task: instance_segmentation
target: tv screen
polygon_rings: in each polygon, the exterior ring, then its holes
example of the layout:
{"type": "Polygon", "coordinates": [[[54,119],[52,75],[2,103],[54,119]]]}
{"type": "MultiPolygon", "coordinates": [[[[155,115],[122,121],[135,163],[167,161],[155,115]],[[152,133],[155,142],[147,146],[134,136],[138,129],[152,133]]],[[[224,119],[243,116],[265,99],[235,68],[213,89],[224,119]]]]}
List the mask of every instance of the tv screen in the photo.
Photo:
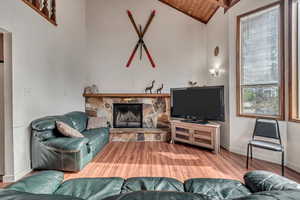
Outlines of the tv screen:
{"type": "Polygon", "coordinates": [[[212,87],[203,87],[187,88],[183,88],[171,89],[171,116],[175,118],[191,118],[199,120],[210,120],[225,121],[224,110],[224,86],[214,86],[212,87]]]}

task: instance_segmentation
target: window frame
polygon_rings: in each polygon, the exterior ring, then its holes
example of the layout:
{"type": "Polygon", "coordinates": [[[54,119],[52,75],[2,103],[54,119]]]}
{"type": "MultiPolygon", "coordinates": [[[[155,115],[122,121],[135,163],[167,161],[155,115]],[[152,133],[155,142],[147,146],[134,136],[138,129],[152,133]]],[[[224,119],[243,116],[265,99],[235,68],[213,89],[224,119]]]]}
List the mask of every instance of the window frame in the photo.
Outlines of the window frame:
{"type": "MultiPolygon", "coordinates": [[[[284,1],[278,1],[273,3],[248,12],[241,15],[237,16],[237,37],[236,43],[237,41],[236,48],[236,104],[237,108],[236,112],[238,117],[257,118],[274,119],[281,120],[285,120],[285,100],[284,96],[285,92],[285,81],[284,58],[284,5],[284,1]],[[242,104],[242,93],[241,91],[243,87],[241,83],[241,70],[242,72],[241,63],[241,35],[240,31],[241,25],[241,19],[248,16],[271,8],[279,5],[280,9],[280,30],[279,35],[280,33],[279,40],[279,68],[280,78],[278,87],[279,91],[279,115],[273,116],[268,115],[252,114],[247,114],[243,113],[241,108],[242,104]]],[[[258,85],[271,85],[269,84],[255,84],[258,85]]]]}
{"type": "Polygon", "coordinates": [[[293,122],[297,122],[300,123],[299,110],[299,101],[300,97],[299,86],[299,57],[300,57],[299,53],[299,49],[300,43],[299,45],[300,27],[300,17],[299,19],[300,10],[299,5],[295,8],[297,9],[296,16],[293,16],[294,10],[295,9],[292,1],[288,1],[289,13],[289,45],[290,49],[289,54],[289,81],[288,85],[289,89],[289,121],[293,122]],[[294,22],[294,21],[296,17],[297,22],[294,22]]]}

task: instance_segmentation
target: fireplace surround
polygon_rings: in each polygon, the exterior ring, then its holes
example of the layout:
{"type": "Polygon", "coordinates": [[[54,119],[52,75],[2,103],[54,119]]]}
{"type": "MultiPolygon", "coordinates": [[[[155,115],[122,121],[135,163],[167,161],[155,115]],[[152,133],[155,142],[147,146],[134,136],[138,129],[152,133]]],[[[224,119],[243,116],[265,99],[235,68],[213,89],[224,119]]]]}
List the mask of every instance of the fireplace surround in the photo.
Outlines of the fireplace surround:
{"type": "Polygon", "coordinates": [[[85,94],[86,101],[85,108],[87,114],[91,117],[101,117],[104,123],[106,123],[113,127],[113,104],[143,104],[143,128],[170,128],[170,96],[167,94],[85,94]]]}
{"type": "MultiPolygon", "coordinates": [[[[110,128],[110,141],[115,142],[139,142],[152,141],[166,142],[170,140],[170,94],[155,94],[133,93],[129,94],[111,93],[107,93],[105,94],[101,93],[99,94],[84,94],[85,100],[85,109],[87,114],[91,117],[100,117],[104,124],[108,124],[110,128]],[[136,119],[141,119],[142,123],[141,128],[115,128],[119,125],[125,125],[123,124],[114,124],[114,118],[116,119],[114,112],[117,104],[125,106],[124,115],[121,119],[132,118],[132,114],[128,114],[128,110],[127,106],[132,106],[133,113],[136,119]],[[136,118],[135,110],[139,107],[142,109],[142,115],[140,118],[136,118]],[[139,105],[134,108],[134,107],[137,103],[139,105]]],[[[135,122],[140,120],[131,120],[135,122]]]]}
{"type": "Polygon", "coordinates": [[[143,104],[122,103],[121,103],[114,103],[113,106],[113,127],[116,128],[143,128],[143,104]]]}

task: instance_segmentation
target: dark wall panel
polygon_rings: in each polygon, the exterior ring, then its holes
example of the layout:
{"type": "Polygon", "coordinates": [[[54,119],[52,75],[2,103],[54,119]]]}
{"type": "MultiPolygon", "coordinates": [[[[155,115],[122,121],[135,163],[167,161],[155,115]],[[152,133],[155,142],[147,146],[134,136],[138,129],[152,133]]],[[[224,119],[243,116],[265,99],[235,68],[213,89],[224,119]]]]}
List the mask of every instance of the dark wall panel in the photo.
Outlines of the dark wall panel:
{"type": "Polygon", "coordinates": [[[4,52],[3,54],[4,50],[2,49],[4,49],[3,40],[4,42],[3,38],[3,34],[1,32],[0,34],[0,62],[3,62],[4,58],[4,52]]]}

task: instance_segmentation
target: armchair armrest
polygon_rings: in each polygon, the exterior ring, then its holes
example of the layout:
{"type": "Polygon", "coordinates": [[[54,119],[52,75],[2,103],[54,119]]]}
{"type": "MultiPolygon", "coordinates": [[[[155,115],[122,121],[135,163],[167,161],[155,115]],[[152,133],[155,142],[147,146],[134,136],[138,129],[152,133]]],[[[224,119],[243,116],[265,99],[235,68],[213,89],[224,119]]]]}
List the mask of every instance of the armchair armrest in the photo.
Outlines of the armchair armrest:
{"type": "Polygon", "coordinates": [[[58,138],[54,138],[44,141],[43,144],[49,148],[59,151],[68,152],[77,152],[81,150],[84,145],[88,145],[86,144],[90,141],[89,140],[88,138],[73,138],[62,137],[58,138]]]}
{"type": "Polygon", "coordinates": [[[253,171],[248,173],[244,176],[244,180],[247,187],[253,192],[275,191],[290,190],[300,190],[300,184],[297,183],[289,179],[273,173],[265,171],[253,171]]]}

